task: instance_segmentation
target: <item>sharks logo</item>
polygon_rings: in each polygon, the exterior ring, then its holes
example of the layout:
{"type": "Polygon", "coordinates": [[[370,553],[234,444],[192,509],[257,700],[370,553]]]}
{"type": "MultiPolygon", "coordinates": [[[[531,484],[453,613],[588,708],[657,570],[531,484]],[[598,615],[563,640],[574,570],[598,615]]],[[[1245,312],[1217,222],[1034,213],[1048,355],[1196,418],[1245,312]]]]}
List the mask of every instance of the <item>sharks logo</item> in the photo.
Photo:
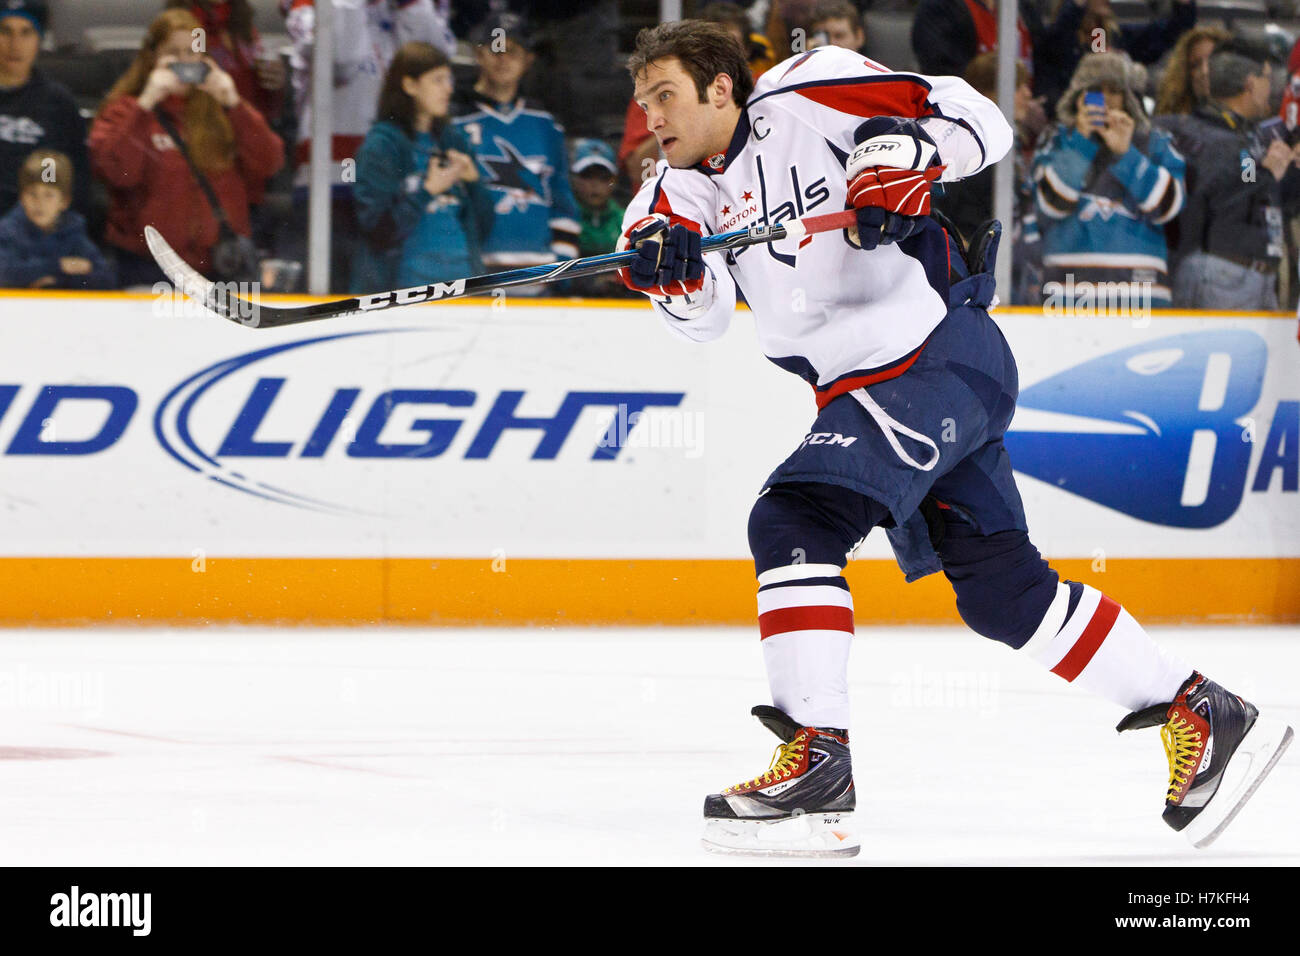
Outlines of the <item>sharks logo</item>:
{"type": "Polygon", "coordinates": [[[492,137],[499,155],[492,155],[482,151],[478,155],[479,161],[489,174],[488,186],[497,193],[496,213],[504,215],[517,208],[523,210],[532,205],[551,206],[551,178],[554,171],[544,155],[523,155],[507,140],[501,137],[492,137]]]}
{"type": "Polygon", "coordinates": [[[1112,217],[1124,218],[1136,221],[1138,217],[1121,202],[1107,197],[1089,194],[1084,194],[1078,216],[1081,223],[1097,219],[1107,223],[1112,217]]]}
{"type": "Polygon", "coordinates": [[[1028,387],[1020,395],[1017,416],[1005,440],[1015,469],[1140,520],[1181,528],[1211,528],[1229,519],[1240,506],[1253,444],[1245,422],[1260,398],[1267,360],[1266,342],[1256,334],[1242,329],[1188,333],[1157,339],[1088,361],[1028,387]]]}

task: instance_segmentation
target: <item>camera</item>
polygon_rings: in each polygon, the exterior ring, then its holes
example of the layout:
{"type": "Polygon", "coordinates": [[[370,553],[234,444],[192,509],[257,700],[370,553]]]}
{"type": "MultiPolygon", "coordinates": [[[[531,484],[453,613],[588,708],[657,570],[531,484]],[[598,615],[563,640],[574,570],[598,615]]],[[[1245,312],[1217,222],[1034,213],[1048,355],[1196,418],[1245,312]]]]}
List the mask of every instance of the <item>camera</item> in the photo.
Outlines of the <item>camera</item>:
{"type": "Polygon", "coordinates": [[[181,82],[190,85],[197,85],[202,83],[210,71],[210,65],[203,61],[178,61],[170,64],[169,68],[181,82]]]}

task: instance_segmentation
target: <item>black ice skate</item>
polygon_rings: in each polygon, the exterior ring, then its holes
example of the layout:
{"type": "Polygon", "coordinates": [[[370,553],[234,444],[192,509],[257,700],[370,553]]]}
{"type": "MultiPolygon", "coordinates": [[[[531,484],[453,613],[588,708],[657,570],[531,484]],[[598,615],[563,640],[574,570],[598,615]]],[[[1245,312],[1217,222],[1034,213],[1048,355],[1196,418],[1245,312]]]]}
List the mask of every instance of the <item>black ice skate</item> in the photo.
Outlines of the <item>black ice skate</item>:
{"type": "Polygon", "coordinates": [[[1291,742],[1293,730],[1282,721],[1269,717],[1260,717],[1256,707],[1195,672],[1181,687],[1173,702],[1155,705],[1127,715],[1116,728],[1121,731],[1159,725],[1171,770],[1163,819],[1172,829],[1182,832],[1197,847],[1207,847],[1218,837],[1245,804],[1291,742]]]}
{"type": "Polygon", "coordinates": [[[847,731],[842,729],[802,727],[776,707],[759,705],[750,711],[782,740],[766,773],[706,797],[704,808],[705,824],[703,846],[712,852],[775,856],[854,856],[861,849],[852,825],[855,797],[847,731]]]}

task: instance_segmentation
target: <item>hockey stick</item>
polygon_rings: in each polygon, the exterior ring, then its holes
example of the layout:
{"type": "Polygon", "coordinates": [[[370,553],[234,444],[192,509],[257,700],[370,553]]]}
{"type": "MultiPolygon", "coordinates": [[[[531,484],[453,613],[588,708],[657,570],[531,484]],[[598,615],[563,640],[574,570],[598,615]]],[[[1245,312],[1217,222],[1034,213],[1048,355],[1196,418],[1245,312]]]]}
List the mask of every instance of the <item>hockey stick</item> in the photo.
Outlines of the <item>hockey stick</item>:
{"type": "MultiPolygon", "coordinates": [[[[145,239],[155,260],[177,289],[223,318],[251,328],[272,328],[484,293],[494,289],[611,272],[628,264],[637,256],[634,251],[611,253],[488,274],[298,307],[273,307],[236,294],[240,284],[210,281],[186,263],[153,226],[145,226],[145,239]]],[[[761,243],[847,228],[857,223],[853,209],[771,225],[759,224],[702,238],[702,252],[734,249],[761,243]]]]}

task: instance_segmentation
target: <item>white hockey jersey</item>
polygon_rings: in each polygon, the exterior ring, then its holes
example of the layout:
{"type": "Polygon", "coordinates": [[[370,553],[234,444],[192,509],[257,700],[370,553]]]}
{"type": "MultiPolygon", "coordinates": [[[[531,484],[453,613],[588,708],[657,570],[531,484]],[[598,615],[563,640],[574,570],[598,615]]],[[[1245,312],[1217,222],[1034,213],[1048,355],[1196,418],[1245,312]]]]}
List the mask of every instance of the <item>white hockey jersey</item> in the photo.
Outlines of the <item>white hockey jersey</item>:
{"type": "MultiPolygon", "coordinates": [[[[1001,158],[1011,148],[1012,132],[998,107],[959,78],[896,73],[849,50],[826,46],[791,58],[764,73],[749,99],[728,149],[691,168],[674,169],[661,160],[654,178],[645,182],[625,212],[624,228],[650,213],[663,213],[708,235],[759,223],[770,224],[846,208],[845,164],[856,128],[871,116],[917,117],[938,146],[944,182],[964,178],[1001,158]]],[[[938,229],[866,252],[851,245],[843,232],[824,233],[707,255],[704,300],[713,304],[697,317],[675,316],[658,300],[654,307],[674,331],[694,341],[707,341],[724,333],[734,310],[737,286],[754,315],[760,345],[768,359],[811,382],[822,407],[834,396],[905,372],[947,311],[948,248],[938,229]]]]}

